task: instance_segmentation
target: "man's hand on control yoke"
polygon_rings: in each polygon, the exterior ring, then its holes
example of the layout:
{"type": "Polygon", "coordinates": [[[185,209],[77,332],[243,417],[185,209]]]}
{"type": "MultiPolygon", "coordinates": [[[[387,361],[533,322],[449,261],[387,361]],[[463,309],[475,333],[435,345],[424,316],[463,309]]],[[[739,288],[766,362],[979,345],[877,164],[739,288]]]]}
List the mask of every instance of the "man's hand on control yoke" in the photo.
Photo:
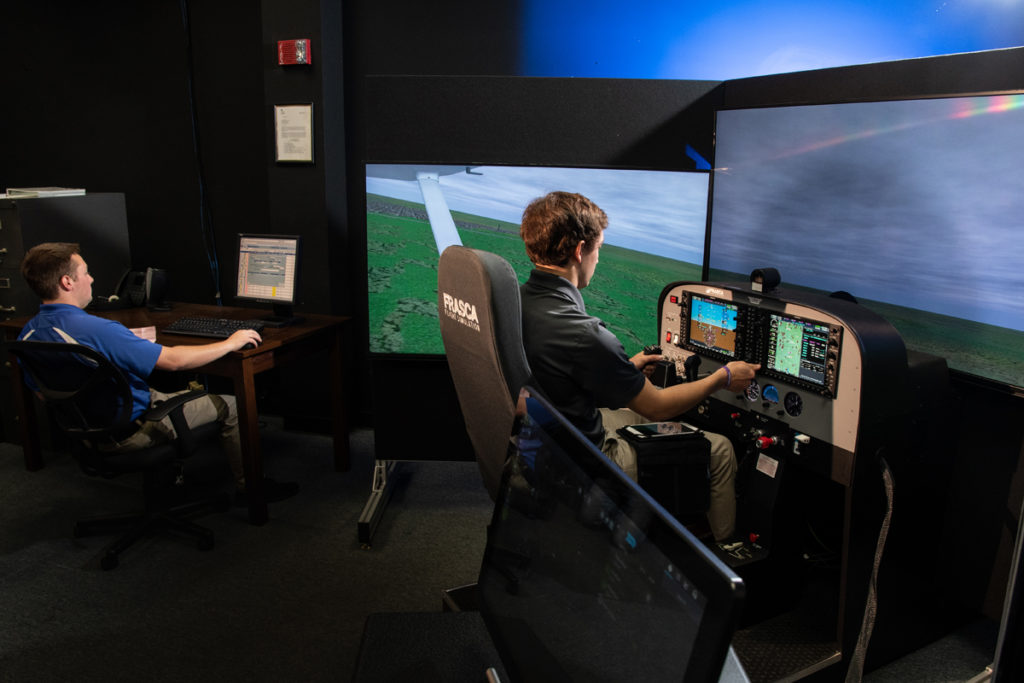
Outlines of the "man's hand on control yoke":
{"type": "Polygon", "coordinates": [[[665,357],[660,354],[648,354],[642,351],[635,355],[630,359],[636,368],[642,371],[646,376],[650,377],[655,368],[654,363],[663,359],[665,357]]]}

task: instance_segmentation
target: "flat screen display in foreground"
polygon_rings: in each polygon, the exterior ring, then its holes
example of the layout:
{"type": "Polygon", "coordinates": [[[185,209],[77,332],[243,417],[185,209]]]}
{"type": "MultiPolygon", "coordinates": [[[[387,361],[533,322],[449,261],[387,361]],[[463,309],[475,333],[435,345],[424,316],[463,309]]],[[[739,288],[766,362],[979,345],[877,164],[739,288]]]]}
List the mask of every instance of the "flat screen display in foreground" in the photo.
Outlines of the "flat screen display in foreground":
{"type": "Polygon", "coordinates": [[[946,358],[951,368],[1017,386],[1024,386],[1020,349],[1024,347],[1024,244],[1019,226],[1024,204],[1024,94],[831,104],[718,111],[709,254],[710,280],[747,280],[750,271],[765,266],[779,269],[783,287],[797,285],[828,293],[844,290],[887,319],[902,335],[908,348],[946,358]]]}
{"type": "Polygon", "coordinates": [[[512,681],[603,681],[686,682],[718,680],[738,618],[744,591],[743,581],[533,391],[528,389],[527,414],[518,437],[518,451],[508,460],[489,532],[478,584],[482,615],[512,681]]]}

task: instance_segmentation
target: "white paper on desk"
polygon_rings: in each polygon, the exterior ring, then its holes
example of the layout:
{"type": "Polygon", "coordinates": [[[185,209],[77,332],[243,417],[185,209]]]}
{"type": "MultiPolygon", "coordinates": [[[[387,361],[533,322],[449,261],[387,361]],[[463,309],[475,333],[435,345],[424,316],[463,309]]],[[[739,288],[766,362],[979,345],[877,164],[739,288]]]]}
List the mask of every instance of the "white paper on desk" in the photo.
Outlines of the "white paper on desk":
{"type": "Polygon", "coordinates": [[[156,330],[155,326],[146,326],[148,327],[134,328],[130,328],[130,331],[137,336],[141,338],[155,343],[156,337],[156,330]]]}

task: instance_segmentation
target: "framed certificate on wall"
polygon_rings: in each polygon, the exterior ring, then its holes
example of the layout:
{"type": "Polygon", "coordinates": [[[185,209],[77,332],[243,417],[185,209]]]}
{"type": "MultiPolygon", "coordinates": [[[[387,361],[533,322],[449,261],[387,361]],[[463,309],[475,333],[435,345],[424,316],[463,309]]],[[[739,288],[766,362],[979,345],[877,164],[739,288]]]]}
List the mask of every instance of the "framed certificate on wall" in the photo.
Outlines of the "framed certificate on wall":
{"type": "Polygon", "coordinates": [[[280,163],[310,163],[314,161],[313,153],[312,104],[274,105],[276,161],[280,163]]]}

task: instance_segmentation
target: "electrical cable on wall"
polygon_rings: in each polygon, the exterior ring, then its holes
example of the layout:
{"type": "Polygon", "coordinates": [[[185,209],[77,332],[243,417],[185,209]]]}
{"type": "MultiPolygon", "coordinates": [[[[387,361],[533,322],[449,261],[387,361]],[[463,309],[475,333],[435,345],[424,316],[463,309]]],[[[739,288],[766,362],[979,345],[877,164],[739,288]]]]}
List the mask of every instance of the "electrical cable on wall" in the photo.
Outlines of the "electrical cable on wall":
{"type": "Polygon", "coordinates": [[[877,614],[877,581],[879,568],[890,525],[893,510],[894,488],[894,481],[892,473],[884,457],[879,456],[879,460],[886,496],[886,511],[880,528],[861,628],[844,683],[859,683],[862,679],[866,653],[877,614]]]}
{"type": "Polygon", "coordinates": [[[180,0],[187,65],[187,86],[196,172],[199,191],[199,213],[200,225],[214,290],[215,305],[222,305],[220,286],[219,264],[216,253],[216,241],[207,199],[199,139],[198,119],[194,94],[194,70],[192,54],[191,36],[187,0],[180,0]]]}

